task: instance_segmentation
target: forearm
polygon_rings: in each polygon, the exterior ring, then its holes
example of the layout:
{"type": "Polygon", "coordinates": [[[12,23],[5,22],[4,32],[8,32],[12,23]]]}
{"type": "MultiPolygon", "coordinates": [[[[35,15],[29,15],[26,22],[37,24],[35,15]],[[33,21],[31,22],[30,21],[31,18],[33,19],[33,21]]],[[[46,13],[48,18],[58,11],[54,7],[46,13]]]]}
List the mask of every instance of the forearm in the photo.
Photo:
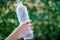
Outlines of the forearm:
{"type": "Polygon", "coordinates": [[[18,27],[21,25],[19,25],[8,37],[4,40],[16,40],[22,37],[23,36],[19,36],[21,33],[18,27]],[[19,32],[20,32],[20,33],[19,34],[19,32]]]}
{"type": "Polygon", "coordinates": [[[18,38],[18,34],[19,33],[15,32],[11,34],[4,40],[17,40],[18,38]]]}
{"type": "Polygon", "coordinates": [[[16,40],[21,38],[27,34],[29,33],[25,30],[27,30],[26,27],[25,27],[21,25],[19,25],[8,37],[4,40],[16,40]]]}

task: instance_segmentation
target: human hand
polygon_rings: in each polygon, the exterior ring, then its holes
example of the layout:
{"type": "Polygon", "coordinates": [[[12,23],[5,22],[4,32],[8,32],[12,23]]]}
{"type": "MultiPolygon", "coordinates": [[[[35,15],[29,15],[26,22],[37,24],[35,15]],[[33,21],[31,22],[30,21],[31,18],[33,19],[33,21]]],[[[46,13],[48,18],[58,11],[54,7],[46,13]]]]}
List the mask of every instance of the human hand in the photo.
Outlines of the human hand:
{"type": "Polygon", "coordinates": [[[28,20],[26,21],[21,24],[9,35],[5,40],[15,40],[22,38],[24,36],[28,35],[30,33],[26,30],[28,30],[28,28],[29,27],[29,29],[33,30],[32,29],[31,24],[30,25],[31,20],[28,20]],[[27,26],[28,26],[27,28],[26,26],[27,26]],[[13,38],[14,39],[12,39],[12,38],[13,38]]]}
{"type": "Polygon", "coordinates": [[[28,20],[19,25],[18,29],[19,31],[18,30],[19,34],[19,37],[21,37],[25,36],[29,34],[28,30],[32,30],[33,28],[31,22],[30,24],[31,20],[28,20]]]}

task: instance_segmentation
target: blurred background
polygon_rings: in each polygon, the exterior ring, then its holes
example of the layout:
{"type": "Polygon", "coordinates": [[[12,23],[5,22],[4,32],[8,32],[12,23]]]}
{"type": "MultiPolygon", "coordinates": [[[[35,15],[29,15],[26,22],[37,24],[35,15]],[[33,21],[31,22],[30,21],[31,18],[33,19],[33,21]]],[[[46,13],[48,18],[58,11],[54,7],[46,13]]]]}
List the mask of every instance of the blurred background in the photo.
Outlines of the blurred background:
{"type": "MultiPolygon", "coordinates": [[[[34,27],[34,30],[35,40],[60,40],[60,0],[22,0],[25,6],[27,7],[30,19],[32,20],[32,23],[34,27]]],[[[16,6],[17,8],[15,0],[0,0],[0,40],[3,40],[15,29],[19,24],[16,13],[16,6]]],[[[21,40],[23,40],[22,38],[21,40]]]]}

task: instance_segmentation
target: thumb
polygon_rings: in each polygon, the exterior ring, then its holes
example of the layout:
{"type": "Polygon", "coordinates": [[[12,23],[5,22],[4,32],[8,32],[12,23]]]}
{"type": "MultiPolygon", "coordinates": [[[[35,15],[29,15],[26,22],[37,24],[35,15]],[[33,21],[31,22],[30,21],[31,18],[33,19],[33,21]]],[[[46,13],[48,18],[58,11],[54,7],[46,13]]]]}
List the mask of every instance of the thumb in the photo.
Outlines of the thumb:
{"type": "Polygon", "coordinates": [[[21,24],[25,26],[31,22],[31,20],[27,20],[23,22],[23,23],[21,24]]]}

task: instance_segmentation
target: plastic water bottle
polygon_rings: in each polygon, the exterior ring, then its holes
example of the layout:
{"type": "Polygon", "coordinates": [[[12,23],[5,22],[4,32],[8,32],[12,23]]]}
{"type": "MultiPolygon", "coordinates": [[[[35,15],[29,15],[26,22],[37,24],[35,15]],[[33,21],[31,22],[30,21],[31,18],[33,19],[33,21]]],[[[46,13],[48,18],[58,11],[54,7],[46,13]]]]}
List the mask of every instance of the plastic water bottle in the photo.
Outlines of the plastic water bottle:
{"type": "MultiPolygon", "coordinates": [[[[29,20],[29,18],[27,8],[28,7],[24,6],[22,2],[18,2],[18,6],[16,10],[17,15],[19,22],[19,23],[23,23],[24,21],[29,20]]],[[[33,31],[29,29],[30,30],[27,30],[29,33],[30,34],[23,37],[24,39],[25,40],[33,40],[34,37],[33,32],[33,31]]]]}

